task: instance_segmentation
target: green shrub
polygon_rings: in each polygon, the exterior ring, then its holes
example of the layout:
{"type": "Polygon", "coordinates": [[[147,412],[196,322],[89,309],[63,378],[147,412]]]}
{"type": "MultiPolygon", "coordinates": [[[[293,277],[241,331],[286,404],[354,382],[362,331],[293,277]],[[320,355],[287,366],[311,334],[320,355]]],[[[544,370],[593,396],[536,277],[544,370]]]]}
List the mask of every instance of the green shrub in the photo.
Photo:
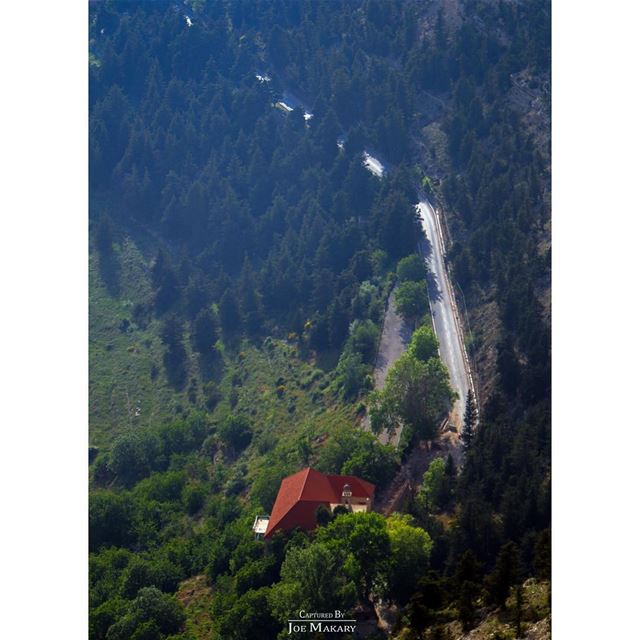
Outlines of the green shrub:
{"type": "Polygon", "coordinates": [[[170,596],[162,593],[158,588],[148,587],[140,590],[134,601],[130,604],[126,614],[110,627],[106,636],[106,640],[126,640],[163,637],[176,633],[182,629],[186,618],[182,605],[170,596]]]}
{"type": "Polygon", "coordinates": [[[239,451],[247,447],[250,443],[252,438],[252,434],[249,421],[243,416],[231,414],[220,424],[217,430],[218,435],[224,444],[231,447],[236,450],[239,451]]]}
{"type": "Polygon", "coordinates": [[[155,473],[138,483],[134,489],[134,494],[148,500],[153,500],[161,502],[174,502],[181,499],[183,489],[187,479],[184,471],[168,471],[163,473],[155,473]]]}
{"type": "Polygon", "coordinates": [[[161,468],[167,463],[162,451],[162,443],[156,434],[148,430],[128,432],[117,438],[111,450],[109,468],[122,483],[129,485],[150,474],[152,470],[161,468]]]}
{"type": "Polygon", "coordinates": [[[204,506],[207,495],[206,489],[201,485],[190,484],[185,486],[182,493],[182,501],[189,515],[194,515],[204,506]]]}
{"type": "Polygon", "coordinates": [[[347,348],[341,355],[336,368],[335,386],[341,393],[344,398],[350,398],[356,396],[365,386],[366,379],[369,369],[362,361],[361,354],[353,352],[347,348]]]}
{"type": "Polygon", "coordinates": [[[101,490],[92,492],[89,499],[89,542],[90,550],[95,551],[104,546],[112,546],[125,547],[131,545],[135,538],[133,526],[134,522],[134,502],[128,493],[116,493],[112,491],[101,490]]]}
{"type": "Polygon", "coordinates": [[[213,381],[209,381],[203,386],[203,390],[206,408],[210,411],[213,411],[219,402],[222,400],[223,396],[217,384],[213,381]]]}
{"type": "Polygon", "coordinates": [[[450,499],[452,489],[450,479],[445,472],[445,462],[443,458],[437,458],[430,463],[428,470],[424,473],[422,486],[417,497],[419,502],[430,511],[436,511],[445,507],[450,499]]]}
{"type": "Polygon", "coordinates": [[[161,559],[150,561],[139,558],[134,558],[126,569],[124,576],[122,591],[123,596],[130,599],[135,597],[142,588],[147,587],[155,587],[163,592],[172,593],[176,591],[180,582],[184,577],[182,569],[166,559],[161,559]]]}
{"type": "Polygon", "coordinates": [[[349,342],[353,349],[361,356],[363,361],[372,364],[375,358],[378,341],[379,333],[378,329],[374,323],[370,320],[356,323],[350,335],[349,342]]]}

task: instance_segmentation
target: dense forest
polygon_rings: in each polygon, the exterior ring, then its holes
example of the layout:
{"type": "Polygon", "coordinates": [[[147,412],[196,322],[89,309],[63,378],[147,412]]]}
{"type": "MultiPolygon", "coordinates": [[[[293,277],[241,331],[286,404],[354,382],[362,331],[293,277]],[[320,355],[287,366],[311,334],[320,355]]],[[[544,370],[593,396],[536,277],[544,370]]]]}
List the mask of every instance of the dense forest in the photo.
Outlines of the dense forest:
{"type": "Polygon", "coordinates": [[[286,622],[297,610],[343,610],[363,620],[374,615],[373,605],[394,609],[393,638],[442,638],[480,626],[489,611],[498,610],[510,638],[549,614],[550,536],[549,120],[550,9],[548,0],[471,2],[191,0],[187,3],[104,1],[89,6],[90,314],[90,639],[284,638],[286,622]],[[269,513],[282,478],[308,465],[325,472],[355,474],[386,489],[421,440],[430,439],[453,398],[430,326],[422,262],[415,259],[421,233],[415,208],[420,187],[445,211],[450,271],[468,309],[467,330],[479,395],[468,398],[462,460],[437,456],[399,514],[345,514],[325,520],[315,533],[278,534],[267,541],[255,540],[250,524],[257,513],[269,513]],[[390,290],[398,284],[402,313],[418,327],[382,391],[373,392],[372,369],[390,290]],[[397,450],[360,427],[368,406],[375,432],[399,419],[408,426],[397,450]],[[364,151],[385,163],[382,178],[363,163],[364,151]]]}

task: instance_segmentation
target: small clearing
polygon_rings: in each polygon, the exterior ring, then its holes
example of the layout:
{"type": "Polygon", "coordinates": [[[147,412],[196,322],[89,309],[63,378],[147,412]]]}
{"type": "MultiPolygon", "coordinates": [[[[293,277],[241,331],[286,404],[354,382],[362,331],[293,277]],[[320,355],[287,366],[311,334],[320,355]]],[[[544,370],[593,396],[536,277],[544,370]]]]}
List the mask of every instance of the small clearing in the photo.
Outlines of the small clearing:
{"type": "Polygon", "coordinates": [[[395,301],[396,286],[392,291],[387,302],[382,335],[379,344],[374,370],[374,377],[375,389],[382,389],[389,370],[407,348],[412,334],[412,329],[396,310],[395,301]]]}
{"type": "MultiPolygon", "coordinates": [[[[395,293],[398,286],[394,286],[387,301],[383,329],[378,348],[374,369],[374,385],[376,390],[382,389],[389,371],[408,346],[412,333],[412,329],[404,319],[398,313],[395,306],[395,293]]],[[[385,431],[378,435],[378,440],[383,444],[391,444],[397,448],[402,430],[400,426],[391,436],[385,431]]],[[[363,421],[363,426],[366,430],[371,431],[370,419],[367,414],[363,421]]]]}

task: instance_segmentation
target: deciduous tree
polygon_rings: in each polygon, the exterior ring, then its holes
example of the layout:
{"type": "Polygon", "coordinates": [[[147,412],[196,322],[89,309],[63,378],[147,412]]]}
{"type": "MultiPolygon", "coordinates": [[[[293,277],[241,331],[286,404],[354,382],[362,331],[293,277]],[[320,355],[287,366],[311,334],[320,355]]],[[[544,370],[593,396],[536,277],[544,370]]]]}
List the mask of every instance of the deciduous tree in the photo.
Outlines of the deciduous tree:
{"type": "Polygon", "coordinates": [[[409,353],[404,353],[389,371],[381,397],[381,406],[386,408],[384,415],[396,417],[412,428],[419,437],[430,438],[435,434],[438,420],[448,411],[455,396],[449,384],[448,372],[439,359],[433,357],[426,363],[418,360],[409,353]]]}
{"type": "Polygon", "coordinates": [[[159,639],[178,632],[182,629],[186,618],[182,605],[169,595],[163,593],[155,587],[145,587],[139,591],[138,595],[131,603],[125,616],[109,628],[105,640],[129,640],[133,638],[145,638],[159,639]]]}
{"type": "Polygon", "coordinates": [[[408,321],[415,321],[424,316],[428,309],[428,300],[425,283],[408,281],[400,284],[396,290],[395,299],[396,308],[401,315],[408,321]]]}
{"type": "Polygon", "coordinates": [[[427,269],[424,259],[415,253],[401,259],[398,263],[396,270],[397,276],[399,281],[402,282],[410,281],[415,282],[425,283],[427,274],[427,269]]]}
{"type": "Polygon", "coordinates": [[[428,470],[424,473],[422,486],[418,494],[418,498],[429,511],[434,511],[442,509],[447,505],[451,495],[451,488],[450,481],[445,472],[445,463],[443,458],[437,458],[430,463],[428,470]]]}
{"type": "MultiPolygon", "coordinates": [[[[344,556],[320,541],[305,547],[291,547],[281,567],[281,582],[274,586],[270,599],[273,612],[283,623],[292,616],[292,611],[306,610],[317,611],[349,610],[356,604],[356,587],[343,568],[344,556]]],[[[324,533],[333,523],[321,529],[324,533]]]]}
{"type": "Polygon", "coordinates": [[[387,578],[389,593],[393,599],[401,604],[405,604],[416,589],[419,578],[427,571],[433,543],[428,533],[420,527],[414,525],[410,516],[406,514],[395,514],[387,518],[386,524],[389,535],[391,552],[389,559],[387,578]]]}
{"type": "Polygon", "coordinates": [[[415,358],[426,363],[430,359],[438,356],[438,341],[430,325],[423,325],[417,329],[413,334],[409,345],[408,350],[415,358]]]}

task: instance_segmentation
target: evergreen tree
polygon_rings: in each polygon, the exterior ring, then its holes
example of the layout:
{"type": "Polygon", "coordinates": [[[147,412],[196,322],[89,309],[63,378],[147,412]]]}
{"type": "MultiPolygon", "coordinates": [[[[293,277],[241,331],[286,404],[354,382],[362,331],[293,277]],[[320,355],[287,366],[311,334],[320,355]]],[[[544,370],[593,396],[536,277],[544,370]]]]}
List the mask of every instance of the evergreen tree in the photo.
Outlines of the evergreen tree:
{"type": "Polygon", "coordinates": [[[499,552],[494,571],[485,579],[485,585],[491,602],[497,605],[501,608],[504,608],[511,586],[520,581],[520,572],[519,551],[516,545],[511,541],[502,546],[499,552]]]}
{"type": "Polygon", "coordinates": [[[455,478],[456,472],[456,468],[455,463],[450,452],[447,456],[445,466],[445,475],[451,479],[455,478]]]}
{"type": "Polygon", "coordinates": [[[435,30],[436,38],[435,36],[437,50],[438,49],[442,51],[445,50],[447,43],[447,38],[446,25],[444,17],[444,9],[440,8],[438,11],[436,24],[435,30]]]}
{"type": "Polygon", "coordinates": [[[166,317],[161,329],[161,339],[166,348],[163,359],[169,381],[175,388],[180,389],[183,387],[186,380],[187,370],[187,355],[184,344],[183,333],[183,322],[176,314],[171,314],[166,317]]]}
{"type": "Polygon", "coordinates": [[[213,348],[217,338],[217,324],[216,319],[211,309],[202,309],[198,314],[193,324],[192,335],[192,340],[194,348],[201,354],[209,356],[213,354],[213,348]]]}
{"type": "Polygon", "coordinates": [[[152,280],[152,284],[155,290],[155,305],[156,309],[160,314],[172,308],[177,303],[180,294],[179,287],[179,283],[168,254],[162,250],[159,250],[155,261],[151,271],[152,280]]]}
{"type": "Polygon", "coordinates": [[[551,534],[550,529],[544,529],[538,536],[535,544],[534,563],[535,574],[539,580],[551,580],[551,534]]]}
{"type": "Polygon", "coordinates": [[[477,411],[473,394],[470,389],[467,394],[464,421],[461,433],[461,438],[465,451],[469,450],[477,428],[477,411]]]}
{"type": "Polygon", "coordinates": [[[317,128],[315,137],[318,145],[323,163],[328,166],[333,162],[336,157],[339,150],[337,144],[337,140],[340,133],[340,127],[335,113],[333,109],[329,109],[317,128]]]}
{"type": "Polygon", "coordinates": [[[240,293],[241,311],[246,329],[249,335],[255,335],[261,330],[263,316],[262,305],[260,297],[258,293],[253,270],[248,257],[245,257],[244,263],[240,279],[240,293]]]}
{"type": "Polygon", "coordinates": [[[185,291],[185,306],[187,314],[190,319],[194,319],[198,314],[210,301],[210,297],[206,285],[202,278],[198,277],[191,277],[185,291]]]}
{"type": "Polygon", "coordinates": [[[458,615],[465,631],[469,631],[473,626],[475,615],[474,601],[479,596],[481,585],[481,566],[471,551],[469,549],[463,553],[458,562],[455,569],[453,579],[458,596],[457,601],[458,615]]]}
{"type": "Polygon", "coordinates": [[[516,638],[521,638],[522,634],[522,612],[523,600],[522,585],[518,584],[515,588],[515,607],[514,626],[516,638]]]}
{"type": "Polygon", "coordinates": [[[109,256],[113,250],[114,235],[113,224],[110,217],[106,214],[100,216],[97,226],[95,236],[96,247],[97,249],[103,257],[109,256]]]}
{"type": "Polygon", "coordinates": [[[469,631],[473,628],[475,616],[474,607],[474,600],[477,595],[477,586],[468,581],[464,581],[459,592],[459,596],[457,600],[458,616],[464,631],[469,631]]]}
{"type": "Polygon", "coordinates": [[[234,292],[232,288],[227,288],[219,302],[219,315],[221,326],[224,332],[228,334],[237,332],[240,328],[240,323],[241,319],[237,300],[234,292]]]}

